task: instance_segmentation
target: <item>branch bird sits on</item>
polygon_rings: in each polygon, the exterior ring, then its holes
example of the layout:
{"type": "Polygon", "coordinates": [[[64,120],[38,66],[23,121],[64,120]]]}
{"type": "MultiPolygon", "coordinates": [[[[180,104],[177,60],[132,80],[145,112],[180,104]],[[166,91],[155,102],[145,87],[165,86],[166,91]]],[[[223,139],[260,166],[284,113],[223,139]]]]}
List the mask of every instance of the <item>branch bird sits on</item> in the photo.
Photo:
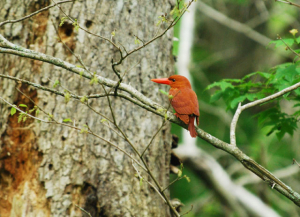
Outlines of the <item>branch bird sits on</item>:
{"type": "Polygon", "coordinates": [[[195,117],[198,126],[199,124],[199,116],[200,116],[197,96],[193,90],[192,91],[191,85],[189,81],[186,77],[179,75],[173,75],[168,78],[151,79],[151,81],[162,84],[166,84],[171,86],[171,89],[169,90],[170,100],[172,106],[176,112],[175,115],[183,122],[188,125],[188,129],[192,137],[196,137],[197,135],[194,123],[195,117]]]}

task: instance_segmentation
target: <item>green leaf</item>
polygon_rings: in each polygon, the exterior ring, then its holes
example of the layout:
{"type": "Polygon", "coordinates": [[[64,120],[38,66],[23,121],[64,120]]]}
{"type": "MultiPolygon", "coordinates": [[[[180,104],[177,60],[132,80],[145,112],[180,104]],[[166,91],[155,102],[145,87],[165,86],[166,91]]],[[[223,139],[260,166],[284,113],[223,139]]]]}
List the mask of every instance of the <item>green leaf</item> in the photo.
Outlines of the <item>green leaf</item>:
{"type": "Polygon", "coordinates": [[[166,121],[168,119],[168,115],[169,114],[165,113],[164,118],[166,121]]]}
{"type": "Polygon", "coordinates": [[[37,108],[35,113],[37,113],[35,115],[37,116],[39,114],[40,110],[38,109],[37,108]]]}
{"type": "Polygon", "coordinates": [[[24,114],[25,113],[20,113],[18,119],[18,123],[20,123],[22,121],[24,114]]]}
{"type": "Polygon", "coordinates": [[[179,16],[181,12],[179,8],[177,7],[179,6],[175,6],[170,13],[170,15],[174,15],[175,17],[179,16]]]}
{"type": "Polygon", "coordinates": [[[69,92],[66,92],[65,95],[65,103],[68,103],[70,100],[71,96],[69,92]]]}
{"type": "Polygon", "coordinates": [[[32,113],[36,108],[35,106],[33,109],[29,110],[29,113],[32,113]]]}
{"type": "Polygon", "coordinates": [[[182,175],[182,170],[179,170],[177,175],[179,176],[177,177],[181,177],[182,175]]]}
{"type": "Polygon", "coordinates": [[[272,108],[267,110],[266,110],[262,112],[261,112],[257,115],[255,116],[258,116],[258,121],[259,125],[261,125],[271,116],[279,116],[277,115],[278,111],[276,108],[272,108]]]}
{"type": "Polygon", "coordinates": [[[300,115],[300,110],[299,110],[295,112],[294,111],[293,116],[295,116],[297,119],[300,115]]]}
{"type": "Polygon", "coordinates": [[[266,79],[268,79],[272,76],[271,75],[270,73],[262,72],[257,72],[260,76],[266,79]]]}
{"type": "Polygon", "coordinates": [[[243,81],[240,79],[224,79],[222,80],[228,83],[240,83],[243,81]]]}
{"type": "Polygon", "coordinates": [[[66,19],[67,21],[68,17],[63,17],[62,16],[61,21],[59,25],[60,26],[62,26],[64,23],[66,19]]]}
{"type": "Polygon", "coordinates": [[[298,88],[295,90],[294,91],[299,97],[300,93],[300,88],[298,88]]]}
{"type": "Polygon", "coordinates": [[[246,97],[249,101],[253,101],[257,99],[259,99],[265,97],[265,95],[261,92],[257,92],[259,93],[250,93],[245,95],[246,97]]]}
{"type": "Polygon", "coordinates": [[[210,99],[210,103],[212,103],[216,101],[221,98],[221,96],[224,94],[220,91],[216,91],[211,97],[210,99]]]}
{"type": "Polygon", "coordinates": [[[139,185],[140,183],[140,187],[142,187],[143,182],[143,178],[140,178],[139,185]]]}
{"type": "Polygon", "coordinates": [[[64,118],[63,122],[71,122],[73,121],[69,118],[65,119],[64,118]]]}
{"type": "Polygon", "coordinates": [[[160,92],[165,95],[169,96],[169,94],[165,91],[161,89],[159,89],[160,92]]]}
{"type": "Polygon", "coordinates": [[[73,20],[75,21],[71,24],[74,26],[75,31],[77,31],[77,33],[79,29],[78,20],[76,19],[73,20]]]}
{"type": "Polygon", "coordinates": [[[98,83],[98,79],[95,73],[94,76],[91,80],[90,83],[92,86],[95,82],[96,85],[98,83]]]}
{"type": "Polygon", "coordinates": [[[26,107],[27,109],[27,105],[23,104],[19,104],[19,107],[26,107]]]}
{"type": "Polygon", "coordinates": [[[134,43],[138,45],[139,43],[140,45],[140,40],[136,37],[135,38],[134,43]]]}
{"type": "Polygon", "coordinates": [[[60,86],[60,82],[57,80],[56,80],[53,85],[53,88],[56,88],[59,84],[60,86]]]}
{"type": "Polygon", "coordinates": [[[242,96],[235,98],[230,104],[230,106],[233,110],[233,108],[237,108],[235,107],[239,104],[237,103],[243,102],[246,98],[245,94],[244,96],[242,96]]]}
{"type": "Polygon", "coordinates": [[[271,44],[275,44],[275,48],[279,47],[280,46],[286,46],[285,43],[290,47],[294,44],[294,39],[290,38],[286,39],[282,39],[274,40],[269,42],[269,46],[271,44]]]}
{"type": "Polygon", "coordinates": [[[80,133],[84,133],[88,134],[88,126],[85,124],[84,124],[80,132],[80,133]]]}
{"type": "Polygon", "coordinates": [[[215,86],[219,86],[221,89],[223,91],[228,88],[232,88],[233,90],[234,87],[231,83],[224,80],[223,80],[219,82],[214,82],[216,83],[215,86]]]}
{"type": "Polygon", "coordinates": [[[100,122],[102,123],[107,122],[108,122],[108,120],[103,118],[103,120],[102,118],[100,122]]]}
{"type": "Polygon", "coordinates": [[[81,133],[83,134],[84,133],[88,134],[86,133],[88,133],[87,129],[82,128],[80,132],[81,133]]]}
{"type": "Polygon", "coordinates": [[[292,84],[295,76],[298,75],[299,75],[298,70],[296,70],[296,66],[295,65],[291,65],[285,68],[278,68],[277,72],[276,70],[275,78],[278,81],[283,78],[284,78],[288,81],[289,81],[290,84],[292,84]]]}
{"type": "Polygon", "coordinates": [[[258,72],[255,72],[248,74],[245,76],[244,76],[242,80],[244,81],[245,80],[249,78],[258,74],[258,72]]]}
{"type": "Polygon", "coordinates": [[[48,114],[48,119],[50,122],[53,118],[53,115],[49,113],[48,114]]]}
{"type": "Polygon", "coordinates": [[[185,177],[184,178],[188,181],[186,182],[190,182],[191,181],[189,177],[185,175],[185,177]]]}
{"type": "Polygon", "coordinates": [[[111,32],[111,36],[114,37],[116,35],[116,31],[115,30],[111,32]]]}
{"type": "Polygon", "coordinates": [[[11,116],[13,116],[16,112],[16,108],[14,107],[12,107],[11,110],[11,116]]]}
{"type": "Polygon", "coordinates": [[[81,97],[80,101],[83,103],[85,103],[88,99],[88,97],[86,96],[82,96],[84,97],[81,97]]]}

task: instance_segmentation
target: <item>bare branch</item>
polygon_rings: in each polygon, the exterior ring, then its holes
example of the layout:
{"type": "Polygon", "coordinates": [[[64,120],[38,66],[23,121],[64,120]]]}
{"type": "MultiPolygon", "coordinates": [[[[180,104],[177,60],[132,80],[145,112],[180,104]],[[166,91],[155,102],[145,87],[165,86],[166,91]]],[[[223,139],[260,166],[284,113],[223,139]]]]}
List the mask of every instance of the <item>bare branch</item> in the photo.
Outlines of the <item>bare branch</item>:
{"type": "Polygon", "coordinates": [[[197,1],[198,7],[198,9],[203,13],[223,25],[240,33],[242,33],[249,38],[264,46],[267,46],[271,40],[265,36],[258,32],[254,30],[248,26],[230,18],[216,10],[201,1],[197,1]]]}
{"type": "Polygon", "coordinates": [[[118,76],[119,80],[115,88],[115,95],[117,95],[117,90],[119,87],[122,81],[122,77],[121,77],[119,72],[118,71],[115,67],[119,65],[129,56],[137,51],[138,51],[150,44],[154,41],[160,38],[164,35],[167,34],[165,33],[177,24],[177,23],[190,6],[194,1],[195,0],[190,0],[187,5],[185,9],[176,17],[174,19],[169,25],[161,34],[157,35],[157,33],[155,33],[155,36],[151,39],[149,41],[145,42],[136,36],[135,37],[142,41],[142,45],[128,52],[124,49],[126,53],[124,56],[120,48],[118,48],[120,53],[120,57],[119,61],[114,63],[112,59],[112,68],[116,75],[118,76]]]}
{"type": "Polygon", "coordinates": [[[300,87],[300,82],[295,84],[276,93],[262,99],[257,100],[246,104],[242,106],[239,104],[235,114],[231,123],[230,132],[230,144],[236,146],[236,140],[235,136],[236,126],[238,119],[242,111],[251,107],[253,107],[267,102],[277,98],[300,87]]]}
{"type": "Polygon", "coordinates": [[[299,5],[288,0],[275,0],[275,2],[279,2],[291,5],[295,6],[299,8],[300,8],[300,5],[299,5]]]}
{"type": "Polygon", "coordinates": [[[240,115],[242,111],[241,110],[241,102],[240,104],[239,102],[238,107],[234,116],[231,123],[230,128],[230,144],[236,146],[236,138],[235,134],[236,130],[235,131],[237,123],[239,116],[240,115]]]}
{"type": "MultiPolygon", "coordinates": [[[[281,169],[279,169],[273,172],[276,177],[281,178],[285,178],[290,177],[298,173],[299,173],[299,167],[294,165],[292,165],[281,169]]],[[[262,181],[261,179],[260,179],[256,176],[252,174],[248,174],[250,175],[245,175],[239,178],[234,182],[239,185],[244,185],[255,184],[262,181]]]]}

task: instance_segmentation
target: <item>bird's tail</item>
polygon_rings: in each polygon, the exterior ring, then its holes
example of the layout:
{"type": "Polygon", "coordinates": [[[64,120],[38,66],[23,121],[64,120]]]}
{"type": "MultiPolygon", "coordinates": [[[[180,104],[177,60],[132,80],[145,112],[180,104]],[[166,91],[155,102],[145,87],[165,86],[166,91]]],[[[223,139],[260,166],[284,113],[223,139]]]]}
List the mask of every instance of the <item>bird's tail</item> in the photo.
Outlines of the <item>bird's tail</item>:
{"type": "Polygon", "coordinates": [[[195,137],[194,138],[198,135],[197,134],[194,123],[195,118],[196,117],[192,115],[190,116],[189,117],[189,122],[188,129],[190,132],[191,137],[195,137]]]}

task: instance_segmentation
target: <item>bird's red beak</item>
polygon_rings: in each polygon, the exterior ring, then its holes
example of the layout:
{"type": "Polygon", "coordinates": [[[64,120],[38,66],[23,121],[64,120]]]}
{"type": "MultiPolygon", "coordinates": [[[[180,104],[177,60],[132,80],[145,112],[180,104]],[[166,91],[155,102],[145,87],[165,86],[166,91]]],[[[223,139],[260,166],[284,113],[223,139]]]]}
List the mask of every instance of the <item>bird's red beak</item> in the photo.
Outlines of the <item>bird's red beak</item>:
{"type": "Polygon", "coordinates": [[[167,78],[159,78],[157,79],[151,79],[151,81],[162,84],[165,84],[170,85],[171,83],[171,81],[167,78]]]}

